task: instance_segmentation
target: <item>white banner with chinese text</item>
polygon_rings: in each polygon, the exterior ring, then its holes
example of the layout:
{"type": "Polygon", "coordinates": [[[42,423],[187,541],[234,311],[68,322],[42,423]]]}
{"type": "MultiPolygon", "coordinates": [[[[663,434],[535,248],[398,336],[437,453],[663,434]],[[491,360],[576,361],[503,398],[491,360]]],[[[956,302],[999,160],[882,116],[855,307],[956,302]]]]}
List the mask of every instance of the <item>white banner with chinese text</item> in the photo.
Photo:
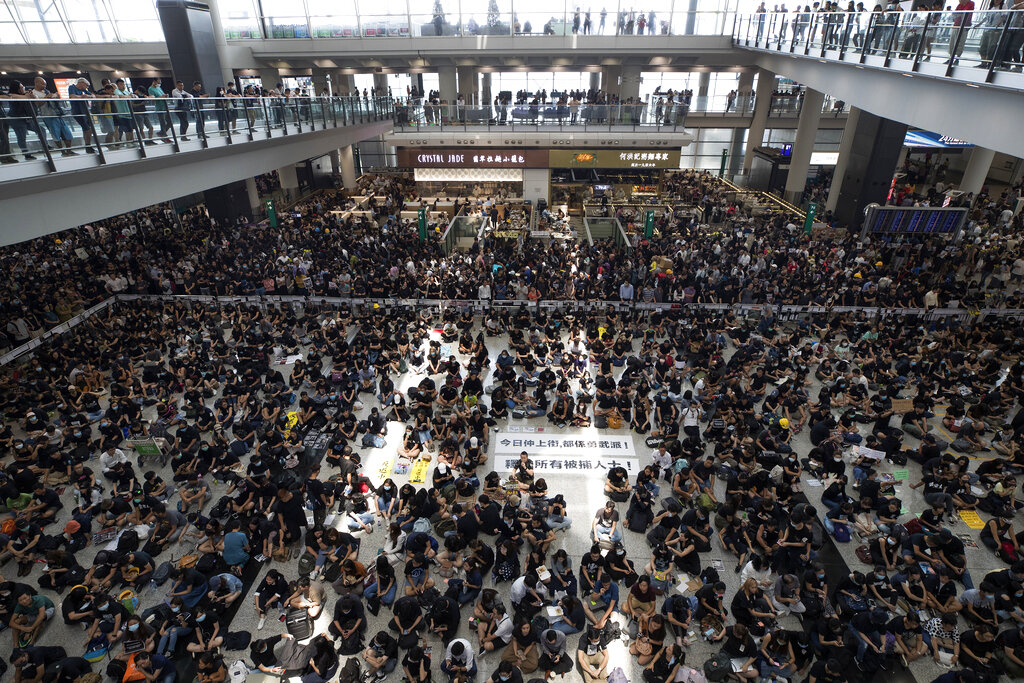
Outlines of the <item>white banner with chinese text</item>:
{"type": "Polygon", "coordinates": [[[598,471],[603,476],[611,467],[622,466],[633,476],[640,468],[632,438],[628,435],[563,435],[544,432],[545,427],[513,427],[509,431],[498,431],[491,440],[494,445],[493,467],[496,471],[511,472],[520,453],[525,450],[534,464],[534,469],[537,474],[545,473],[598,471]]]}

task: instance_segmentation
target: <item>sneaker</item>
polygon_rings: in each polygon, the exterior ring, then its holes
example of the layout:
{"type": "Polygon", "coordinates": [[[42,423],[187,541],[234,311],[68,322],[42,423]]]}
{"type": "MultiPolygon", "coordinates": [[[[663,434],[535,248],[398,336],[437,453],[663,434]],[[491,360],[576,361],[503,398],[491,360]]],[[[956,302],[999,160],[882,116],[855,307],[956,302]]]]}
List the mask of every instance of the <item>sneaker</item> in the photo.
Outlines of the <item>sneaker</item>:
{"type": "Polygon", "coordinates": [[[0,163],[5,164],[14,164],[20,161],[11,156],[4,156],[0,158],[0,163]]]}
{"type": "Polygon", "coordinates": [[[95,148],[91,146],[87,146],[85,149],[86,152],[90,154],[94,154],[96,152],[95,148]]]}
{"type": "Polygon", "coordinates": [[[36,160],[37,156],[30,154],[25,154],[24,157],[25,160],[36,160]]]}
{"type": "Polygon", "coordinates": [[[900,653],[900,655],[899,655],[901,663],[904,668],[908,668],[908,661],[905,655],[906,654],[900,653]]]}
{"type": "Polygon", "coordinates": [[[264,626],[266,621],[266,615],[262,615],[259,619],[257,626],[257,630],[261,630],[264,626]]]}
{"type": "Polygon", "coordinates": [[[180,140],[184,141],[188,141],[190,139],[186,136],[182,136],[181,135],[180,140]]]}

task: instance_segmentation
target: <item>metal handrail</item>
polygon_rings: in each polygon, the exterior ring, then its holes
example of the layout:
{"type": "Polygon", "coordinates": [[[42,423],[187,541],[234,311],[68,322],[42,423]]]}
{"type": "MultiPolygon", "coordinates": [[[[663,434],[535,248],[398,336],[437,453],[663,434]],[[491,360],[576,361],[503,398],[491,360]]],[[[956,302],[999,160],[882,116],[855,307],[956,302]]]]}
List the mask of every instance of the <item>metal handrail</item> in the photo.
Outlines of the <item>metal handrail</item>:
{"type": "Polygon", "coordinates": [[[930,11],[909,12],[894,9],[881,11],[818,13],[796,10],[788,12],[767,12],[738,15],[733,30],[733,43],[750,48],[770,51],[794,53],[799,49],[805,55],[827,60],[854,62],[943,77],[957,77],[984,82],[993,82],[997,73],[1021,72],[1024,66],[1019,37],[1024,28],[1024,10],[930,11]]]}
{"type": "Polygon", "coordinates": [[[21,166],[11,170],[6,164],[25,161],[24,168],[37,172],[43,165],[48,173],[89,168],[80,158],[90,156],[97,166],[134,159],[143,159],[157,153],[158,146],[169,148],[175,153],[238,144],[259,139],[310,132],[360,123],[391,120],[394,115],[394,102],[388,97],[283,97],[268,96],[177,98],[131,97],[62,99],[56,96],[44,99],[0,97],[0,134],[8,137],[10,154],[0,155],[0,182],[21,179],[21,166]],[[78,161],[64,161],[61,157],[79,157],[78,161]],[[33,157],[38,154],[45,156],[45,163],[33,157]],[[348,111],[360,113],[359,117],[345,115],[348,111]],[[198,137],[195,143],[190,142],[192,133],[198,137]],[[134,152],[126,157],[124,151],[134,152]]]}

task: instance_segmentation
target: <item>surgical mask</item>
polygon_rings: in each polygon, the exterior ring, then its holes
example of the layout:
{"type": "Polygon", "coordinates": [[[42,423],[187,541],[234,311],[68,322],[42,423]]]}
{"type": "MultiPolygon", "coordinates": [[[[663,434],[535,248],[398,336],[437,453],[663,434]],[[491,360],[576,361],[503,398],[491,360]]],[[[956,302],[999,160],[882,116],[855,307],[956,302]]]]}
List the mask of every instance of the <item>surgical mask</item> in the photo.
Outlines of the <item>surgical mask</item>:
{"type": "Polygon", "coordinates": [[[129,624],[127,628],[130,632],[134,632],[138,630],[139,628],[139,624],[135,623],[136,624],[129,624]]]}
{"type": "Polygon", "coordinates": [[[180,612],[180,608],[178,607],[172,607],[171,609],[172,613],[176,613],[175,614],[180,612]]]}
{"type": "Polygon", "coordinates": [[[203,622],[206,618],[205,614],[196,617],[196,622],[199,623],[203,622]]]}

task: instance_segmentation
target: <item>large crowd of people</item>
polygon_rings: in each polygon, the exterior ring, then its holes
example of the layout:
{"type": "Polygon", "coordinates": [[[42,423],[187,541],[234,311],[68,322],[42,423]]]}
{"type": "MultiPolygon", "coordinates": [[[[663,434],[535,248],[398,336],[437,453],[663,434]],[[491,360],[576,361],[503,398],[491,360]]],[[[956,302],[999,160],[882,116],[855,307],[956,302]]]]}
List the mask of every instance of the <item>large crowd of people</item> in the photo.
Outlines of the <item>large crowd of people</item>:
{"type": "MultiPolygon", "coordinates": [[[[0,377],[5,515],[0,540],[17,576],[0,581],[0,619],[12,632],[11,664],[17,683],[90,682],[97,671],[122,680],[219,682],[237,670],[301,676],[304,683],[389,677],[398,668],[411,683],[446,675],[452,683],[573,675],[601,683],[640,671],[647,683],[794,678],[838,682],[929,660],[952,667],[942,683],[1024,675],[1024,565],[1015,524],[1024,417],[1016,405],[1024,384],[1020,322],[995,316],[974,320],[829,312],[785,319],[771,306],[752,316],[683,306],[653,311],[606,306],[607,302],[654,301],[937,307],[977,286],[1007,294],[1024,274],[990,268],[1020,254],[1015,221],[999,222],[1006,198],[980,198],[961,244],[807,243],[783,212],[749,210],[706,173],[680,172],[665,180],[665,192],[700,206],[710,225],[664,216],[657,238],[637,240],[631,253],[610,244],[514,247],[488,240],[451,255],[394,217],[416,189],[394,174],[360,179],[373,216],[340,224],[331,210],[351,205],[344,195],[314,197],[278,226],[215,224],[201,207],[180,216],[161,206],[4,249],[7,331],[13,337],[55,321],[41,315],[57,296],[66,301],[56,320],[114,293],[310,294],[302,305],[120,301],[34,350],[0,377]],[[495,462],[493,428],[532,421],[555,433],[582,427],[626,434],[649,450],[636,473],[611,465],[601,486],[608,501],[587,510],[573,478],[544,470],[528,449],[506,470],[495,462]],[[454,305],[411,307],[385,300],[413,297],[521,302],[474,311],[454,305]],[[952,522],[961,511],[977,511],[985,524],[972,550],[952,522]],[[593,303],[568,310],[525,305],[540,298],[593,303]],[[369,297],[367,305],[325,305],[316,298],[329,295],[369,297]],[[242,608],[255,616],[251,638],[230,626],[242,608]],[[407,483],[408,467],[429,463],[423,484],[407,483]],[[906,467],[908,489],[898,490],[892,467],[906,467]],[[384,452],[395,456],[385,472],[369,468],[384,452]],[[835,549],[859,537],[857,555],[835,549]]],[[[474,200],[460,210],[494,209],[474,200]]]]}

